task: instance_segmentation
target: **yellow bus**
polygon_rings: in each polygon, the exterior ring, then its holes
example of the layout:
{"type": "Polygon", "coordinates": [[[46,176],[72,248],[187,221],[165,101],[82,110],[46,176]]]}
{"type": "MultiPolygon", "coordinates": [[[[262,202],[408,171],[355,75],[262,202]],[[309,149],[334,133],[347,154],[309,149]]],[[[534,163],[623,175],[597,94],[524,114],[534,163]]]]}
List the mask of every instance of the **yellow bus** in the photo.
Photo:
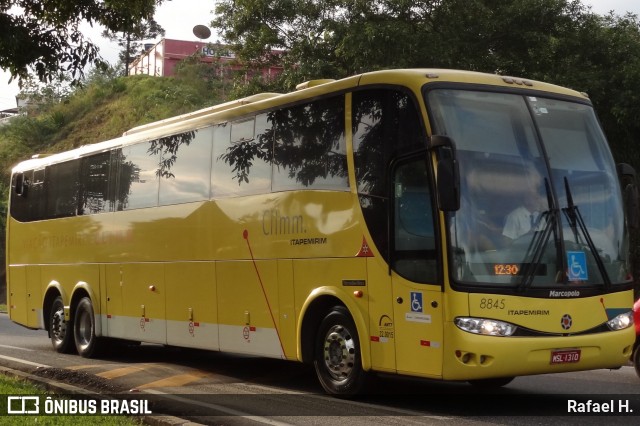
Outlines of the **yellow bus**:
{"type": "Polygon", "coordinates": [[[371,373],[378,372],[500,386],[521,375],[619,367],[629,360],[635,336],[631,311],[633,302],[625,213],[617,170],[587,95],[532,80],[453,70],[417,69],[371,72],[340,80],[309,81],[288,94],[265,93],[132,129],[119,138],[20,163],[13,169],[7,233],[8,295],[11,320],[30,328],[48,330],[54,350],[95,357],[108,340],[145,342],[286,359],[314,364],[322,386],[330,394],[351,395],[361,391],[371,373]]]}

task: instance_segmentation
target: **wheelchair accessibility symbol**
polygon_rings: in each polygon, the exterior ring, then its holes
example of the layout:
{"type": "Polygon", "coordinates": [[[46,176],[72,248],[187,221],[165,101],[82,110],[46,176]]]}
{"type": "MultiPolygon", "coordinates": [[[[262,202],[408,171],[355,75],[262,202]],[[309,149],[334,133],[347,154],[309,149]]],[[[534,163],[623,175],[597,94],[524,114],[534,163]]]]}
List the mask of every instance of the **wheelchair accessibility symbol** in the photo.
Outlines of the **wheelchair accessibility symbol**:
{"type": "Polygon", "coordinates": [[[584,281],[588,280],[588,276],[586,260],[586,255],[584,252],[569,251],[567,252],[568,270],[568,281],[584,281]]]}
{"type": "Polygon", "coordinates": [[[412,292],[410,293],[411,303],[411,312],[423,312],[423,302],[422,293],[420,292],[412,292]]]}

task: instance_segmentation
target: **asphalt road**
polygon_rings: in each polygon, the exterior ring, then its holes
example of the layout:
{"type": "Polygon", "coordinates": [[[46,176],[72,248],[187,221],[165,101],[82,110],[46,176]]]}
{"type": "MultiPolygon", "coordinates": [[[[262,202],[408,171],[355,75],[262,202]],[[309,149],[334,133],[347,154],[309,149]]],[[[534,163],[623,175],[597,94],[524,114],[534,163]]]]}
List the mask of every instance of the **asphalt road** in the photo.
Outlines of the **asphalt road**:
{"type": "Polygon", "coordinates": [[[636,424],[640,418],[640,381],[632,367],[611,370],[519,377],[502,389],[487,391],[462,383],[448,383],[393,377],[379,377],[372,384],[367,395],[352,401],[342,400],[326,396],[319,385],[312,367],[286,361],[149,345],[117,347],[99,359],[86,359],[70,354],[57,354],[51,347],[46,332],[29,330],[12,323],[6,314],[0,314],[0,365],[51,380],[70,384],[113,397],[146,399],[150,402],[154,415],[163,413],[205,424],[288,424],[305,425],[347,423],[351,425],[396,424],[476,425],[481,424],[520,425],[549,424],[636,424]],[[609,412],[594,413],[596,409],[609,412]]]}

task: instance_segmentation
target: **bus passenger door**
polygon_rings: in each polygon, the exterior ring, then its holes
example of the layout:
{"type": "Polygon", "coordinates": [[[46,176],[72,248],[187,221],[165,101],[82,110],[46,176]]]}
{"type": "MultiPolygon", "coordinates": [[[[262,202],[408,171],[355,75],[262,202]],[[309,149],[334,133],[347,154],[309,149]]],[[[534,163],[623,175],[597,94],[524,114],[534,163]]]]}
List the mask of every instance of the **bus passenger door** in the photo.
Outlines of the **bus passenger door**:
{"type": "Polygon", "coordinates": [[[426,166],[425,155],[396,163],[393,169],[393,186],[390,234],[390,257],[392,274],[391,281],[393,298],[396,354],[396,370],[401,373],[430,377],[440,377],[442,373],[443,323],[441,272],[438,253],[439,247],[434,218],[435,214],[430,188],[430,177],[426,166]]]}

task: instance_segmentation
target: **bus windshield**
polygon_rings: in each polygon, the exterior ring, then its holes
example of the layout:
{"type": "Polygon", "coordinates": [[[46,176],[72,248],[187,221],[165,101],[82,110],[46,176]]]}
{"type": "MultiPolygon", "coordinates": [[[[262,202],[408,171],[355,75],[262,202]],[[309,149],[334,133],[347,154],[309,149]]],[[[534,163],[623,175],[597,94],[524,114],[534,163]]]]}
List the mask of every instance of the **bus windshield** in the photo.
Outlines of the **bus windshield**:
{"type": "Polygon", "coordinates": [[[427,93],[434,134],[449,135],[456,144],[461,180],[461,208],[448,216],[449,245],[452,277],[458,283],[488,287],[549,288],[569,285],[583,287],[608,286],[629,282],[628,245],[626,238],[623,209],[614,162],[592,108],[586,104],[537,96],[479,91],[438,89],[427,93]]]}

